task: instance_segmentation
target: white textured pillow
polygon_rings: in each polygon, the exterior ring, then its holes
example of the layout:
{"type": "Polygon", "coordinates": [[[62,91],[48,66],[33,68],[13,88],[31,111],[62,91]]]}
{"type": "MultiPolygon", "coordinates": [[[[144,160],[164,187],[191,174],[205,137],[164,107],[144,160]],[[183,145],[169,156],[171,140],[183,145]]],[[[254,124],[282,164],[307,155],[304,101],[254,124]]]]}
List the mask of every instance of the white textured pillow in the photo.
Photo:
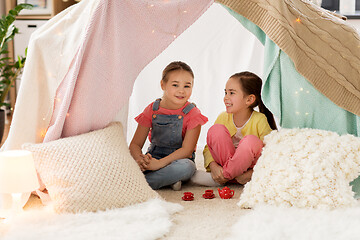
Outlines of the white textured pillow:
{"type": "Polygon", "coordinates": [[[22,148],[33,152],[36,168],[48,190],[50,196],[54,203],[55,211],[59,213],[64,212],[71,212],[94,211],[122,207],[129,205],[146,201],[153,198],[157,198],[158,194],[149,187],[142,172],[130,154],[125,140],[121,123],[116,122],[103,129],[80,135],[61,139],[47,143],[37,144],[24,144],[22,148]]]}
{"type": "Polygon", "coordinates": [[[288,206],[292,206],[304,208],[333,209],[339,207],[347,207],[356,204],[352,190],[348,184],[359,175],[360,167],[360,139],[351,135],[346,135],[340,136],[333,132],[321,130],[309,129],[283,129],[278,132],[274,131],[264,138],[265,147],[255,167],[251,182],[245,185],[244,190],[240,197],[240,201],[238,205],[244,208],[252,208],[260,204],[264,204],[288,206]]]}

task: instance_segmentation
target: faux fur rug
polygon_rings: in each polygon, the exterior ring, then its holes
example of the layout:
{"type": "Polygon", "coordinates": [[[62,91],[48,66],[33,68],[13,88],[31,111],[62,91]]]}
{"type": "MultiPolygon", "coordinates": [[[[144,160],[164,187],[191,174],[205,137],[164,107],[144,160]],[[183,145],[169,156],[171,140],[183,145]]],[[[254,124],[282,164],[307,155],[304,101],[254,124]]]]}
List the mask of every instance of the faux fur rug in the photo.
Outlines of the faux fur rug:
{"type": "Polygon", "coordinates": [[[324,239],[329,240],[351,240],[360,239],[360,206],[345,209],[327,210],[320,210],[300,209],[294,207],[290,208],[267,206],[262,206],[250,211],[238,218],[238,221],[232,226],[231,235],[227,240],[243,239],[252,240],[300,240],[307,240],[311,239],[316,240],[324,239]]]}
{"type": "MultiPolygon", "coordinates": [[[[159,195],[165,200],[155,200],[125,208],[96,213],[70,214],[58,215],[43,206],[34,198],[26,206],[26,210],[24,215],[6,224],[0,220],[0,240],[18,240],[22,239],[37,240],[45,240],[52,239],[56,240],[71,239],[81,240],[142,239],[181,240],[185,239],[210,240],[226,239],[231,240],[239,239],[258,240],[345,240],[360,239],[360,204],[358,200],[356,206],[351,208],[338,208],[334,210],[312,210],[306,209],[273,207],[265,206],[254,209],[242,209],[237,204],[243,189],[242,185],[229,185],[230,188],[236,190],[233,199],[220,199],[216,187],[208,187],[196,186],[188,183],[184,185],[181,191],[173,191],[170,187],[158,190],[159,195]],[[204,199],[202,195],[206,189],[213,189],[216,195],[215,199],[204,199]],[[184,201],[180,199],[187,190],[193,192],[195,197],[194,201],[184,201]]],[[[197,165],[200,170],[202,161],[197,161],[197,165]]]]}
{"type": "Polygon", "coordinates": [[[69,214],[58,215],[35,202],[28,205],[24,215],[6,224],[0,221],[0,240],[18,240],[22,239],[37,240],[49,240],[78,239],[82,240],[141,239],[181,240],[185,239],[210,240],[226,239],[231,240],[239,239],[258,240],[306,240],[310,239],[317,240],[323,239],[330,240],[354,240],[360,238],[360,205],[352,208],[329,210],[317,210],[263,206],[253,210],[240,208],[237,204],[243,187],[233,185],[231,188],[236,190],[234,198],[225,200],[219,198],[217,194],[215,198],[209,200],[201,197],[206,187],[185,185],[182,191],[174,191],[170,189],[164,189],[157,191],[167,202],[158,199],[126,208],[95,213],[69,214]],[[195,195],[195,200],[188,202],[180,200],[184,191],[192,191],[195,195]]]}
{"type": "Polygon", "coordinates": [[[26,211],[21,215],[11,220],[7,223],[0,223],[0,238],[3,240],[18,240],[22,239],[33,240],[53,240],[74,239],[78,240],[117,239],[132,239],[137,240],[157,239],[169,232],[172,225],[171,219],[171,215],[181,210],[181,205],[168,202],[159,199],[155,199],[147,202],[120,209],[116,209],[93,213],[71,214],[56,214],[49,208],[44,207],[36,210],[30,210],[26,211]]]}

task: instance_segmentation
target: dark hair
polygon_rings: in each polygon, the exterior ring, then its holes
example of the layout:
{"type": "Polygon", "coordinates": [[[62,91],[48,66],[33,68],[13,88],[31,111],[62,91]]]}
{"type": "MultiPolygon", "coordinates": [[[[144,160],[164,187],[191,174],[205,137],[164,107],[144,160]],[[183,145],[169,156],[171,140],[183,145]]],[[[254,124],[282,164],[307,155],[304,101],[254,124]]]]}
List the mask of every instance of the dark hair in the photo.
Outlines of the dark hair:
{"type": "Polygon", "coordinates": [[[192,76],[194,79],[194,75],[192,69],[191,70],[190,66],[183,62],[179,61],[174,61],[167,65],[163,71],[162,76],[162,81],[166,83],[168,81],[167,77],[170,72],[178,70],[181,70],[189,72],[192,76]]]}
{"type": "Polygon", "coordinates": [[[260,77],[253,73],[245,71],[245,72],[236,73],[229,78],[235,78],[239,80],[240,86],[244,93],[248,95],[254,94],[255,98],[256,98],[254,102],[250,107],[253,108],[257,106],[259,107],[259,111],[264,114],[267,118],[267,120],[271,128],[271,129],[276,130],[277,128],[273,115],[264,104],[261,98],[262,81],[260,77]]]}

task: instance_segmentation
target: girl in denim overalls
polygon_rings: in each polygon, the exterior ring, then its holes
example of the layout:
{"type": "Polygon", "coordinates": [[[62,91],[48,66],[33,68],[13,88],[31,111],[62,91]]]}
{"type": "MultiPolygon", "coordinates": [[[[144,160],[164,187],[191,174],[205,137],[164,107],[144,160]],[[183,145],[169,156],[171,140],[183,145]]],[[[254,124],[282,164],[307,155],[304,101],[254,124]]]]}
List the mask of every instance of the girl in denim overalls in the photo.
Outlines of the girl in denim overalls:
{"type": "Polygon", "coordinates": [[[164,69],[161,82],[161,87],[163,91],[163,97],[148,105],[143,112],[134,119],[139,123],[129,147],[131,154],[145,175],[146,180],[153,189],[158,189],[164,186],[171,186],[175,190],[180,190],[182,181],[189,180],[195,172],[194,153],[202,125],[206,123],[208,119],[200,113],[200,110],[193,104],[188,102],[192,92],[194,76],[190,67],[186,64],[182,62],[172,62],[164,69]],[[146,155],[142,153],[142,149],[148,135],[151,143],[146,155]]]}

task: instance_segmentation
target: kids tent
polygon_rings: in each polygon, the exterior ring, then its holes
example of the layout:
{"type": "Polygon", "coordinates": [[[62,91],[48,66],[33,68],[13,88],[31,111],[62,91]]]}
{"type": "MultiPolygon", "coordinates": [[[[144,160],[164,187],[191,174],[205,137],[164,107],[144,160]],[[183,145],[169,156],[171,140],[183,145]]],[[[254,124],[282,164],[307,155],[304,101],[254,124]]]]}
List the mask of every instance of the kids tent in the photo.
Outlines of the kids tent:
{"type": "MultiPolygon", "coordinates": [[[[122,0],[82,0],[81,2],[67,9],[53,18],[32,35],[28,49],[28,58],[22,78],[9,135],[2,149],[19,149],[24,142],[45,142],[102,128],[116,118],[120,118],[126,122],[129,98],[138,75],[172,43],[187,29],[212,7],[215,1],[209,0],[190,1],[186,0],[177,1],[167,0],[160,1],[122,0]]],[[[358,33],[340,17],[303,0],[220,0],[215,2],[250,32],[264,45],[263,59],[259,60],[263,66],[262,77],[264,81],[263,98],[265,103],[279,120],[282,127],[310,127],[358,135],[360,107],[360,43],[358,33]]],[[[204,87],[203,91],[211,92],[212,83],[220,79],[202,79],[194,83],[204,87]]],[[[216,76],[217,70],[226,67],[226,63],[215,68],[209,67],[205,61],[202,65],[216,76]]],[[[240,36],[234,41],[240,46],[245,39],[240,36]]],[[[160,78],[147,80],[158,84],[160,78]]],[[[207,116],[210,111],[210,107],[202,112],[207,116]]],[[[240,54],[237,61],[245,61],[240,54]]],[[[206,99],[199,104],[206,107],[206,99]]],[[[212,114],[216,115],[220,112],[216,110],[212,114]]],[[[216,22],[223,21],[219,17],[216,22]]],[[[233,73],[228,71],[227,76],[233,73]]]]}

